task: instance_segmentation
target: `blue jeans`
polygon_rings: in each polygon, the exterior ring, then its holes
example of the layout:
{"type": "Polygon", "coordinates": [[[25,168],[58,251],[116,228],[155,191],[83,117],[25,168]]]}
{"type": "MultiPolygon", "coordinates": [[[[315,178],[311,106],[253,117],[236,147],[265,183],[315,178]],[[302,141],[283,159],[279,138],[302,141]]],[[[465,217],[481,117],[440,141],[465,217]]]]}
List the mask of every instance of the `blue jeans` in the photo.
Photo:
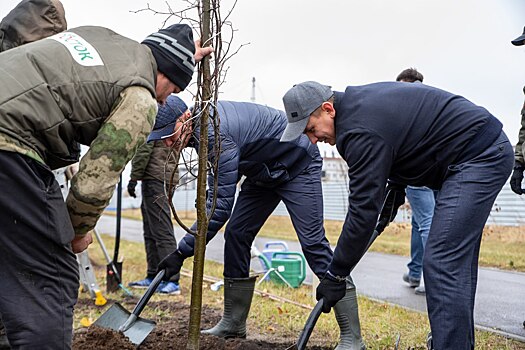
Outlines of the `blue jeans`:
{"type": "Polygon", "coordinates": [[[409,270],[409,277],[420,280],[421,276],[424,251],[433,217],[435,205],[435,198],[434,191],[426,187],[418,187],[408,186],[407,188],[406,195],[411,207],[412,213],[411,226],[412,224],[411,239],[411,259],[407,266],[409,270]]]}
{"type": "Polygon", "coordinates": [[[483,229],[497,196],[511,172],[513,164],[513,149],[503,131],[496,141],[479,155],[450,166],[437,197],[433,220],[425,249],[423,265],[428,312],[433,339],[434,350],[459,350],[474,349],[474,319],[473,314],[477,282],[479,251],[483,229]]]}

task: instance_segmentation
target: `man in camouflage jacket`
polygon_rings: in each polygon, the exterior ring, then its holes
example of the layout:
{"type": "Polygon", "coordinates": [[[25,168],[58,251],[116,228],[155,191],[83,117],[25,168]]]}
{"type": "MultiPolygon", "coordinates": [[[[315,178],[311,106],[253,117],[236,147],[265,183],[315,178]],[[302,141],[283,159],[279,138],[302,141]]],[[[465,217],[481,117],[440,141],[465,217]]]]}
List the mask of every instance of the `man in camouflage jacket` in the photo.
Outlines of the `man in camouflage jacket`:
{"type": "MultiPolygon", "coordinates": [[[[518,142],[515,147],[515,161],[512,175],[510,181],[511,188],[513,192],[520,195],[525,193],[525,189],[522,188],[523,174],[525,170],[525,158],[524,160],[525,148],[525,101],[521,111],[521,126],[518,137],[518,142]]],[[[510,42],[515,46],[523,46],[525,43],[525,28],[524,26],[523,34],[510,42]]],[[[525,95],[525,86],[523,89],[525,95]]]]}
{"type": "MultiPolygon", "coordinates": [[[[168,189],[171,181],[175,186],[178,182],[178,171],[174,168],[178,162],[178,153],[170,152],[170,148],[166,147],[162,141],[156,141],[151,143],[146,143],[139,148],[132,161],[131,179],[128,184],[128,192],[132,197],[136,197],[135,189],[138,181],[141,181],[141,191],[142,195],[141,210],[143,221],[143,231],[147,262],[147,275],[145,279],[130,283],[129,286],[139,288],[147,288],[155,276],[159,262],[177,248],[177,242],[174,235],[173,224],[171,220],[171,211],[166,190],[168,189]],[[171,180],[172,172],[176,171],[175,177],[171,180]]],[[[167,281],[163,281],[159,287],[158,292],[168,294],[180,294],[179,281],[180,274],[176,274],[167,281]]]]}
{"type": "MultiPolygon", "coordinates": [[[[120,173],[151,130],[157,110],[157,102],[163,103],[169,94],[182,91],[191,79],[195,61],[212,51],[194,44],[190,27],[182,24],[169,27],[147,37],[141,44],[101,27],[81,27],[64,32],[66,20],[59,21],[56,10],[46,19],[45,11],[19,23],[15,21],[26,17],[9,14],[1,23],[1,47],[10,49],[0,54],[0,76],[0,191],[0,312],[11,346],[15,348],[66,349],[71,347],[73,307],[76,302],[78,287],[78,269],[74,254],[85,250],[92,240],[89,233],[111,198],[120,173]],[[71,180],[71,190],[65,203],[51,170],[77,162],[80,157],[80,143],[90,147],[80,161],[79,171],[71,180]],[[41,16],[43,22],[62,23],[56,26],[43,23],[42,40],[31,35],[39,24],[33,19],[41,16]]],[[[34,11],[42,10],[42,2],[35,2],[34,11]]],[[[32,2],[23,1],[19,7],[32,2]]]]}

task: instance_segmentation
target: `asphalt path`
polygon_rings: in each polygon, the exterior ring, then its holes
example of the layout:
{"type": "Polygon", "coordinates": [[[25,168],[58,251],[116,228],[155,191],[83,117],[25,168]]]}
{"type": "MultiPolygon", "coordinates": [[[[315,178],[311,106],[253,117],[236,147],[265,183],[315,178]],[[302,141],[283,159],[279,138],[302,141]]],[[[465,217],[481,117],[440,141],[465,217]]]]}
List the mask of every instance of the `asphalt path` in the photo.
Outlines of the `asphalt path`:
{"type": "MultiPolygon", "coordinates": [[[[525,342],[525,329],[523,325],[525,318],[525,274],[485,268],[480,268],[478,282],[475,307],[475,323],[478,328],[494,332],[525,342]]],[[[367,252],[352,273],[359,294],[377,300],[400,306],[408,309],[426,313],[426,300],[424,296],[415,295],[413,289],[408,287],[402,280],[402,274],[406,271],[407,257],[372,252],[367,252]]],[[[121,238],[129,241],[143,242],[142,229],[142,221],[122,219],[121,228],[121,238]]],[[[208,245],[206,251],[206,259],[223,263],[223,251],[224,241],[223,234],[219,233],[208,245]]],[[[97,225],[99,232],[115,236],[116,221],[114,216],[102,216],[97,225]]],[[[261,237],[256,239],[255,244],[259,251],[263,251],[266,243],[276,241],[272,239],[261,237]]],[[[252,258],[252,267],[253,271],[262,271],[262,267],[258,258],[252,258]]],[[[295,242],[286,242],[290,251],[300,251],[299,243],[295,242]]],[[[311,270],[307,267],[307,275],[304,283],[312,284],[313,279],[311,270]]],[[[184,231],[177,227],[176,236],[178,241],[184,235],[184,231]]]]}

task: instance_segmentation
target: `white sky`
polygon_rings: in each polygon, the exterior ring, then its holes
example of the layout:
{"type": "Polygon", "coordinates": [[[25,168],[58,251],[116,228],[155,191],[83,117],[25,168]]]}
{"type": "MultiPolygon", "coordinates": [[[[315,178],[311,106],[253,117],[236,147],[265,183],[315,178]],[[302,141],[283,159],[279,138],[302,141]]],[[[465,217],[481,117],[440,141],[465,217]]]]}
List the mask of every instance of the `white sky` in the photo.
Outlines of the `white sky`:
{"type": "MultiPolygon", "coordinates": [[[[525,84],[525,47],[515,47],[509,42],[522,33],[525,22],[525,0],[316,0],[240,0],[233,10],[231,20],[236,30],[233,47],[250,42],[229,61],[230,69],[220,98],[241,101],[250,101],[252,76],[256,78],[256,102],[283,109],[281,97],[293,84],[308,80],[316,80],[340,91],[348,85],[359,85],[379,81],[394,80],[398,73],[405,68],[414,67],[424,74],[426,83],[461,95],[486,108],[503,122],[504,128],[512,143],[516,143],[520,122],[520,112],[524,98],[522,89],[525,84]]],[[[160,28],[164,18],[148,12],[134,14],[129,11],[145,8],[148,2],[152,8],[165,11],[168,3],[174,10],[180,10],[187,4],[181,0],[92,0],[88,1],[62,0],[70,28],[82,25],[101,25],[138,41],[160,28]]],[[[19,0],[1,0],[0,5],[0,17],[4,16],[17,4],[19,0]]],[[[232,0],[223,0],[222,5],[224,13],[231,8],[232,0]]],[[[190,103],[191,95],[184,93],[180,96],[190,103]]],[[[167,25],[178,22],[174,18],[167,25]]]]}

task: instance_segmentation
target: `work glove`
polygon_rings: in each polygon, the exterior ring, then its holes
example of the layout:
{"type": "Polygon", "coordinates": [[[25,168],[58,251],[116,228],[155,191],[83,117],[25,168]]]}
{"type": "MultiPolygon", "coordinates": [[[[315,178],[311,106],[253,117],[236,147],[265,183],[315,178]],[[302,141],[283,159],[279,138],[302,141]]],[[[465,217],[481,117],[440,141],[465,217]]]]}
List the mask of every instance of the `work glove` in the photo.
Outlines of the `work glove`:
{"type": "Polygon", "coordinates": [[[406,186],[394,183],[389,182],[387,186],[386,191],[387,196],[384,203],[376,228],[379,234],[388,226],[388,224],[394,220],[397,214],[399,207],[405,203],[405,190],[406,186]]]}
{"type": "Polygon", "coordinates": [[[328,271],[323,278],[318,286],[316,290],[316,300],[324,299],[323,307],[322,311],[325,313],[329,313],[332,307],[340,300],[345,296],[346,292],[346,277],[337,277],[328,271]]]}
{"type": "Polygon", "coordinates": [[[157,269],[157,273],[164,269],[165,273],[163,280],[166,281],[170,280],[170,278],[179,273],[182,267],[183,263],[185,259],[182,255],[179,250],[177,250],[165,257],[158,265],[157,269]]]}
{"type": "Polygon", "coordinates": [[[523,177],[523,173],[525,169],[525,166],[521,163],[517,161],[516,161],[513,170],[514,168],[510,181],[511,188],[513,192],[519,195],[523,194],[524,192],[521,186],[522,185],[523,177]]]}
{"type": "Polygon", "coordinates": [[[127,188],[128,192],[131,197],[136,198],[136,194],[135,190],[137,185],[137,181],[132,179],[128,182],[127,188]]]}

